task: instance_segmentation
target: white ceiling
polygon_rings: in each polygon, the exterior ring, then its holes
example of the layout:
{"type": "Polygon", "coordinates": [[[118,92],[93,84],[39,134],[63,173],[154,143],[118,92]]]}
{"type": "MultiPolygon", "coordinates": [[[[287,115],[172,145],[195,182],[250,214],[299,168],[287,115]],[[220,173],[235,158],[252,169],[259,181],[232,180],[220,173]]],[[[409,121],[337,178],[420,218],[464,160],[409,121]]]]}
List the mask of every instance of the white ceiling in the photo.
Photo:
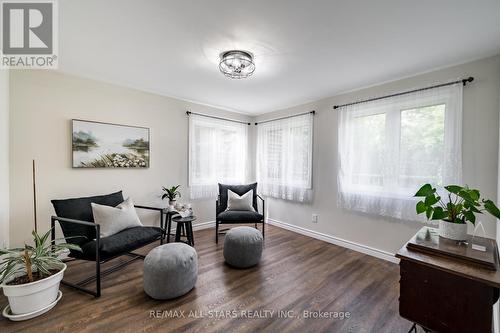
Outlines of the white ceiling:
{"type": "Polygon", "coordinates": [[[60,71],[115,83],[178,98],[250,114],[260,114],[331,96],[340,92],[412,75],[432,69],[500,53],[500,1],[440,0],[401,1],[397,0],[263,0],[245,1],[207,0],[203,1],[187,0],[170,1],[160,0],[63,0],[59,2],[60,12],[60,71]],[[255,53],[256,71],[252,77],[242,80],[235,80],[224,77],[218,70],[218,53],[230,49],[243,49],[255,53]]]}

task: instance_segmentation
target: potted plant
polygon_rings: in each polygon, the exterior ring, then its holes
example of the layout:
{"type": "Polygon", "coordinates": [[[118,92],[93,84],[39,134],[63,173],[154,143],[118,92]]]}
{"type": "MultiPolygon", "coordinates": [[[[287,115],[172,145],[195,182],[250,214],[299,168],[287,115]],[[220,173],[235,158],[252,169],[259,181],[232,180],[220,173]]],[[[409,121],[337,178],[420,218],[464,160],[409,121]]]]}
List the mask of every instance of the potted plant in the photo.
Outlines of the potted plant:
{"type": "Polygon", "coordinates": [[[81,251],[80,247],[74,244],[63,243],[57,244],[49,241],[49,237],[52,230],[50,230],[41,236],[34,231],[32,233],[34,240],[34,246],[26,245],[22,248],[0,250],[0,286],[3,290],[4,295],[8,298],[10,309],[12,315],[23,315],[36,313],[41,314],[53,307],[55,302],[58,297],[60,280],[61,282],[66,266],[57,256],[64,250],[68,249],[81,251]]]}
{"type": "Polygon", "coordinates": [[[467,227],[466,220],[474,225],[476,220],[476,214],[480,214],[487,212],[495,217],[500,219],[500,211],[492,200],[481,198],[480,193],[477,189],[471,189],[466,186],[450,185],[443,187],[447,192],[447,198],[443,201],[438,194],[436,189],[429,184],[424,184],[414,196],[425,198],[417,203],[416,208],[417,214],[421,214],[425,213],[428,220],[440,220],[439,225],[439,235],[443,237],[455,240],[467,240],[467,227]]]}
{"type": "Polygon", "coordinates": [[[169,200],[169,205],[171,206],[175,205],[175,202],[177,197],[181,197],[181,193],[178,190],[180,186],[181,185],[179,185],[169,188],[164,187],[161,189],[165,192],[162,196],[162,200],[164,200],[166,198],[170,199],[169,200]]]}

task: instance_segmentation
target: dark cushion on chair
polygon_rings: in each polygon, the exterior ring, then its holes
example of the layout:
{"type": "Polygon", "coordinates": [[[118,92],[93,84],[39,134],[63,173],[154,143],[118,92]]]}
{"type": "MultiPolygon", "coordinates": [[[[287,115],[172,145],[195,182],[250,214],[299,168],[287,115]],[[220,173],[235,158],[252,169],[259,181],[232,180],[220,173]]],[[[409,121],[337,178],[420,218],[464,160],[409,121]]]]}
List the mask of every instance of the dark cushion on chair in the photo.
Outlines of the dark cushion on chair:
{"type": "Polygon", "coordinates": [[[217,215],[217,220],[224,223],[242,223],[255,222],[259,222],[263,220],[263,215],[255,212],[247,211],[225,211],[217,215]]]}
{"type": "Polygon", "coordinates": [[[227,209],[228,195],[228,190],[230,190],[237,194],[241,196],[251,190],[253,190],[253,206],[256,211],[258,211],[257,200],[257,182],[252,184],[244,185],[232,185],[218,184],[219,188],[219,208],[217,213],[223,212],[227,209]]]}
{"type": "MultiPolygon", "coordinates": [[[[122,191],[117,192],[105,195],[58,200],[51,200],[57,216],[66,218],[92,222],[94,222],[91,205],[93,203],[115,207],[124,201],[122,191]]],[[[87,226],[77,225],[79,224],[61,222],[60,224],[65,237],[85,236],[81,238],[74,238],[67,241],[80,245],[90,240],[95,238],[95,229],[87,226]]]]}
{"type": "MultiPolygon", "coordinates": [[[[127,253],[150,243],[160,238],[161,236],[161,229],[157,227],[132,227],[110,236],[106,237],[100,239],[100,259],[105,260],[118,255],[127,253]]],[[[75,257],[90,260],[95,260],[96,245],[96,241],[94,240],[88,242],[81,246],[83,252],[75,252],[75,257]]]]}
{"type": "Polygon", "coordinates": [[[101,205],[116,206],[124,201],[122,191],[117,192],[105,195],[77,198],[58,200],[51,200],[57,216],[67,218],[92,222],[94,221],[92,212],[91,203],[96,203],[101,205]]]}

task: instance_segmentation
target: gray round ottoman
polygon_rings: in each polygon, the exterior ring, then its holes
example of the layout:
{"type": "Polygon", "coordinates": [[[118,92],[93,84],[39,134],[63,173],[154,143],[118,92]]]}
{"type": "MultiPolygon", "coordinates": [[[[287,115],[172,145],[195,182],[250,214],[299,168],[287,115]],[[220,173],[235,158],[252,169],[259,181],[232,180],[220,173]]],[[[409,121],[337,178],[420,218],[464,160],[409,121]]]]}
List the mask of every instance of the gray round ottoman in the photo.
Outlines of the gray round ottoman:
{"type": "Polygon", "coordinates": [[[144,260],[144,273],[143,277],[144,283],[144,290],[151,298],[164,300],[178,297],[184,295],[194,287],[197,280],[198,267],[196,250],[192,247],[183,243],[171,243],[159,246],[150,251],[144,260]]]}
{"type": "Polygon", "coordinates": [[[225,260],[229,265],[239,268],[246,268],[258,264],[261,258],[263,247],[263,237],[260,231],[254,228],[244,226],[233,228],[229,231],[227,233],[224,240],[224,248],[223,252],[225,260]]]}

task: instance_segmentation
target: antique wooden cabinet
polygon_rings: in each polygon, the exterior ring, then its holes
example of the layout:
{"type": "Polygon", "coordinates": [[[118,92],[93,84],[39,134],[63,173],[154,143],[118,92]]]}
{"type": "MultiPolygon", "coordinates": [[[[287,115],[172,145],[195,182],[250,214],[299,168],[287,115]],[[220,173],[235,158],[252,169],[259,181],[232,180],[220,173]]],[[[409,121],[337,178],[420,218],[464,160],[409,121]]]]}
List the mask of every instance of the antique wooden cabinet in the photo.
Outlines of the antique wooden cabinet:
{"type": "MultiPolygon", "coordinates": [[[[395,254],[400,260],[400,286],[399,309],[401,316],[433,332],[464,332],[473,333],[492,332],[493,305],[498,299],[498,294],[500,286],[500,271],[489,270],[455,258],[412,250],[408,249],[406,244],[395,254]]],[[[498,258],[498,250],[495,242],[494,249],[496,258],[498,258]]]]}

